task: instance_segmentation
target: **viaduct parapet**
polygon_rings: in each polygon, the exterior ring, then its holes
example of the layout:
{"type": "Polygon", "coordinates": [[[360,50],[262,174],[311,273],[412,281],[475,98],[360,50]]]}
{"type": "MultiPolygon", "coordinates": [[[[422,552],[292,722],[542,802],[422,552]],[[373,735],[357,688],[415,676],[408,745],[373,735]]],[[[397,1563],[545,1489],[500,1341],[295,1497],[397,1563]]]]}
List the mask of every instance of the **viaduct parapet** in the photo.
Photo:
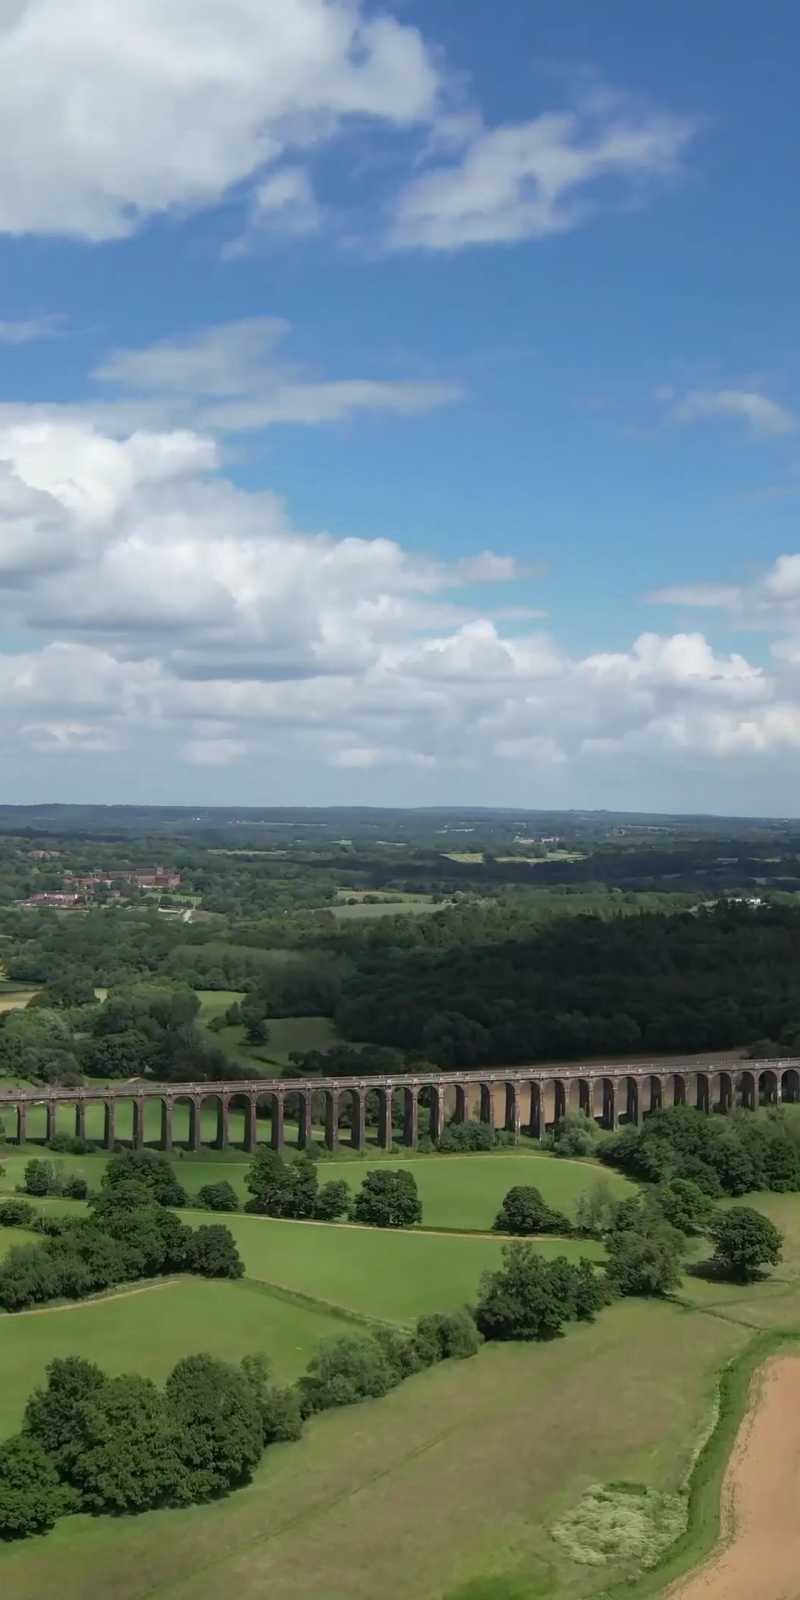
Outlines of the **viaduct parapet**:
{"type": "Polygon", "coordinates": [[[159,1149],[173,1149],[175,1109],[188,1106],[188,1149],[197,1151],[203,1146],[203,1109],[216,1108],[214,1147],[224,1149],[231,1145],[231,1112],[243,1114],[243,1148],[253,1154],[263,1141],[264,1112],[269,1114],[268,1142],[277,1150],[285,1148],[285,1123],[293,1123],[293,1138],[301,1149],[311,1142],[314,1123],[321,1122],[325,1147],[335,1152],[344,1133],[354,1150],[366,1149],[368,1117],[377,1125],[377,1146],[389,1150],[397,1136],[408,1149],[417,1147],[420,1103],[429,1109],[431,1138],[437,1139],[448,1120],[462,1121],[474,1115],[493,1127],[496,1121],[516,1139],[523,1132],[536,1140],[569,1111],[581,1110],[611,1130],[625,1122],[638,1125],[648,1113],[675,1104],[688,1104],[706,1112],[800,1100],[800,1059],[704,1062],[693,1058],[668,1063],[570,1063],[561,1068],[523,1067],[356,1078],[267,1079],[159,1084],[139,1080],[108,1087],[0,1087],[0,1117],[7,1110],[15,1114],[17,1143],[26,1143],[30,1110],[45,1107],[45,1139],[54,1137],[60,1108],[73,1108],[75,1135],[86,1137],[86,1107],[100,1105],[104,1112],[103,1146],[110,1150],[123,1138],[139,1149],[145,1144],[145,1110],[151,1103],[160,1106],[159,1149]],[[402,1110],[402,1129],[395,1130],[393,1112],[398,1102],[402,1110]]]}

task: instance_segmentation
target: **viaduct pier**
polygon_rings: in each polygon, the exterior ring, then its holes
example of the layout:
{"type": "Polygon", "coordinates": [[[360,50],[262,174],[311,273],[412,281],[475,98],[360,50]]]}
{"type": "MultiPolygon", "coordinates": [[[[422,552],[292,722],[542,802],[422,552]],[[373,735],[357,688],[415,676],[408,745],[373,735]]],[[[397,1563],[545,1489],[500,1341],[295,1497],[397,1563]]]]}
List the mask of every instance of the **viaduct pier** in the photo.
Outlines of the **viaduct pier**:
{"type": "Polygon", "coordinates": [[[278,1151],[286,1145],[285,1123],[292,1122],[298,1147],[310,1144],[315,1124],[321,1122],[326,1149],[336,1151],[343,1135],[354,1150],[366,1149],[368,1120],[377,1128],[377,1147],[389,1149],[397,1137],[409,1149],[417,1148],[420,1104],[429,1110],[431,1138],[438,1138],[446,1122],[476,1116],[493,1127],[496,1122],[517,1139],[521,1132],[537,1140],[567,1112],[581,1110],[610,1130],[625,1122],[638,1125],[648,1113],[675,1104],[688,1104],[706,1112],[800,1100],[800,1059],[745,1061],[731,1057],[710,1063],[699,1058],[646,1063],[570,1063],[558,1068],[530,1066],[383,1076],[168,1083],[135,1080],[108,1087],[6,1087],[0,1079],[0,1113],[7,1137],[26,1143],[30,1112],[44,1107],[44,1138],[52,1139],[65,1115],[74,1116],[74,1135],[86,1138],[87,1107],[103,1108],[103,1146],[111,1151],[122,1140],[140,1149],[145,1144],[145,1111],[155,1104],[160,1110],[158,1147],[169,1152],[175,1145],[175,1109],[188,1107],[188,1137],[181,1145],[196,1152],[208,1141],[221,1150],[231,1146],[231,1113],[242,1117],[243,1137],[236,1141],[251,1154],[266,1140],[278,1151]],[[203,1110],[216,1111],[213,1140],[204,1139],[203,1110]],[[403,1128],[395,1130],[393,1111],[400,1104],[403,1128]]]}

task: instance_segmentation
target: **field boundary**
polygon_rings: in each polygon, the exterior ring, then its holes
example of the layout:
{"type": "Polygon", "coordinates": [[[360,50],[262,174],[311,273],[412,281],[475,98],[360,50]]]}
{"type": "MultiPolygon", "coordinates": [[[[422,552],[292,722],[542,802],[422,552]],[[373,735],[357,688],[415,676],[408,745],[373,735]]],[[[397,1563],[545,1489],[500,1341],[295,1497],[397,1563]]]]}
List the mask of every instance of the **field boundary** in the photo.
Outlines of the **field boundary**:
{"type": "Polygon", "coordinates": [[[54,1304],[0,1313],[0,1317],[16,1320],[24,1317],[49,1315],[98,1306],[139,1295],[176,1286],[185,1280],[180,1276],[174,1276],[151,1282],[135,1287],[88,1296],[78,1300],[64,1301],[54,1304]]]}
{"type": "Polygon", "coordinates": [[[303,1309],[313,1310],[368,1329],[376,1327],[393,1328],[409,1327],[410,1324],[396,1322],[356,1311],[336,1303],[295,1290],[267,1279],[246,1276],[238,1281],[241,1285],[250,1287],[287,1303],[296,1305],[303,1309]]]}

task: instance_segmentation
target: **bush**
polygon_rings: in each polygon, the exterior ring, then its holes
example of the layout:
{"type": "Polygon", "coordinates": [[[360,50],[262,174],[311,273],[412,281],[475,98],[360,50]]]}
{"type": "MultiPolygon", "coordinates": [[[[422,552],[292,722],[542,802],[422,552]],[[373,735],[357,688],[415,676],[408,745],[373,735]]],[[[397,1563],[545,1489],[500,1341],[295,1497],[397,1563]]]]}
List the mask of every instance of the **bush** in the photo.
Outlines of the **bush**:
{"type": "Polygon", "coordinates": [[[22,1199],[8,1199],[0,1202],[0,1226],[24,1228],[30,1226],[35,1215],[34,1208],[26,1201],[22,1199]]]}
{"type": "Polygon", "coordinates": [[[32,1231],[50,1237],[60,1237],[69,1226],[69,1219],[61,1216],[45,1213],[41,1213],[35,1217],[32,1226],[32,1231]]]}
{"type": "Polygon", "coordinates": [[[219,1212],[234,1212],[239,1210],[239,1202],[237,1194],[230,1183],[226,1179],[218,1182],[204,1185],[197,1192],[197,1202],[206,1209],[219,1212]]]}
{"type": "Polygon", "coordinates": [[[204,1225],[191,1233],[187,1263],[189,1271],[208,1277],[230,1278],[234,1279],[243,1276],[244,1269],[235,1240],[229,1229],[221,1225],[204,1225]]]}
{"type": "Polygon", "coordinates": [[[373,1337],[344,1337],[324,1343],[309,1364],[308,1370],[299,1381],[301,1411],[304,1415],[385,1395],[392,1385],[391,1370],[383,1350],[373,1337]]]}
{"type": "Polygon", "coordinates": [[[62,1194],[66,1198],[82,1201],[87,1199],[88,1195],[88,1184],[85,1178],[77,1174],[69,1177],[63,1182],[62,1194]]]}
{"type": "Polygon", "coordinates": [[[420,1317],[417,1322],[414,1337],[414,1346],[420,1365],[428,1366],[449,1358],[465,1359],[476,1354],[481,1341],[474,1317],[465,1309],[449,1314],[434,1313],[420,1317]]]}
{"type": "Polygon", "coordinates": [[[572,1227],[565,1215],[553,1210],[545,1203],[539,1190],[532,1186],[514,1186],[507,1192],[502,1206],[495,1219],[493,1226],[494,1231],[523,1235],[553,1233],[572,1233],[572,1227]]]}
{"type": "Polygon", "coordinates": [[[14,1246],[0,1264],[0,1304],[6,1311],[14,1311],[58,1296],[60,1292],[60,1281],[53,1262],[45,1246],[37,1244],[14,1246]]]}
{"type": "Polygon", "coordinates": [[[79,1356],[52,1359],[47,1367],[47,1384],[33,1391],[25,1408],[23,1427],[25,1433],[35,1440],[53,1462],[61,1475],[69,1480],[76,1460],[84,1442],[80,1413],[81,1404],[105,1383],[104,1375],[98,1367],[79,1356]]]}
{"type": "Polygon", "coordinates": [[[356,1221],[379,1227],[409,1227],[422,1220],[422,1208],[413,1174],[406,1170],[384,1168],[367,1173],[353,1204],[352,1214],[356,1221]]]}
{"type": "Polygon", "coordinates": [[[419,1370],[421,1365],[414,1338],[398,1329],[387,1327],[376,1327],[372,1335],[383,1352],[390,1374],[392,1386],[397,1385],[419,1370]]]}
{"type": "Polygon", "coordinates": [[[135,1375],[107,1379],[79,1405],[77,1415],[78,1448],[70,1476],[87,1509],[112,1513],[139,1512],[164,1505],[185,1503],[190,1497],[189,1479],[181,1454],[181,1428],[159,1389],[150,1380],[135,1375]]]}
{"type": "Polygon", "coordinates": [[[351,1196],[349,1185],[343,1180],[334,1180],[322,1186],[318,1193],[315,1208],[315,1215],[319,1220],[333,1221],[347,1214],[350,1206],[351,1196]]]}
{"type": "Polygon", "coordinates": [[[593,1154],[602,1137],[601,1131],[594,1119],[583,1112],[567,1113],[556,1125],[548,1142],[554,1153],[562,1157],[580,1157],[593,1154]]]}
{"type": "Polygon", "coordinates": [[[770,1220],[750,1207],[735,1206],[719,1214],[709,1230],[716,1243],[714,1263],[721,1274],[737,1281],[747,1281],[759,1277],[763,1267],[777,1265],[781,1256],[783,1236],[770,1220]]]}
{"type": "Polygon", "coordinates": [[[675,1178],[669,1184],[656,1188],[651,1199],[669,1225],[688,1236],[705,1230],[712,1218],[714,1210],[711,1200],[691,1179],[675,1178]]]}
{"type": "Polygon", "coordinates": [[[443,1130],[438,1142],[438,1150],[443,1153],[483,1151],[491,1149],[495,1141],[494,1131],[490,1124],[471,1120],[465,1120],[461,1122],[450,1122],[443,1130]]]}

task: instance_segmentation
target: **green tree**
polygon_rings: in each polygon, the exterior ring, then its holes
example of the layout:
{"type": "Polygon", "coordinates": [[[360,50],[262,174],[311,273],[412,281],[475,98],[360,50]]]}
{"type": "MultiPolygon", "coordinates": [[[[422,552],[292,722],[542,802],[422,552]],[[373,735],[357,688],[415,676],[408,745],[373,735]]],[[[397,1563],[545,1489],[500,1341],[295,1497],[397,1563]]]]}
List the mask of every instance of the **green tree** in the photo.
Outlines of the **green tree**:
{"type": "Polygon", "coordinates": [[[575,1313],[573,1292],[565,1295],[563,1274],[557,1264],[546,1261],[530,1244],[513,1244],[503,1247],[501,1269],[482,1275],[475,1317],[478,1329],[487,1339],[508,1340],[544,1340],[556,1337],[564,1325],[575,1313]]]}
{"type": "Polygon", "coordinates": [[[606,1241],[608,1254],[607,1277],[614,1291],[621,1295],[663,1296],[670,1293],[679,1285],[681,1274],[682,1236],[674,1229],[665,1224],[650,1231],[624,1230],[609,1234],[606,1241]]]}
{"type": "Polygon", "coordinates": [[[188,1252],[188,1267],[190,1271],[208,1277],[230,1278],[234,1279],[243,1276],[244,1268],[236,1243],[229,1229],[219,1224],[202,1226],[193,1232],[188,1252]]]}
{"type": "Polygon", "coordinates": [[[449,1313],[435,1313],[424,1315],[417,1320],[413,1342],[418,1361],[424,1367],[449,1358],[465,1359],[477,1353],[481,1340],[474,1318],[468,1309],[449,1313]]]}
{"type": "Polygon", "coordinates": [[[601,1132],[594,1118],[582,1112],[567,1113],[556,1125],[551,1138],[551,1143],[554,1153],[562,1157],[582,1157],[593,1153],[601,1138],[601,1132]]]}
{"type": "Polygon", "coordinates": [[[182,1359],[168,1377],[165,1388],[167,1403],[178,1424],[179,1434],[178,1449],[186,1471],[191,1499],[195,1501],[209,1498],[248,1481],[263,1451],[263,1418],[258,1393],[242,1371],[204,1353],[182,1359]]]}
{"type": "Polygon", "coordinates": [[[318,1178],[314,1163],[303,1156],[288,1164],[277,1151],[266,1149],[257,1153],[245,1177],[245,1184],[252,1196],[245,1206],[246,1211],[280,1217],[303,1218],[314,1216],[317,1198],[318,1178]]]}
{"type": "Polygon", "coordinates": [[[385,1168],[368,1172],[353,1203],[352,1214],[357,1221],[379,1227],[409,1227],[422,1220],[422,1207],[413,1173],[400,1169],[391,1170],[385,1168]]]}
{"type": "Polygon", "coordinates": [[[197,1193],[197,1200],[201,1206],[213,1211],[224,1212],[234,1212],[239,1210],[239,1202],[237,1194],[230,1183],[226,1179],[221,1181],[201,1186],[197,1193]]]}
{"type": "Polygon", "coordinates": [[[605,1179],[597,1179],[589,1189],[582,1191],[576,1205],[576,1232],[581,1235],[597,1238],[607,1231],[610,1225],[613,1208],[615,1203],[609,1182],[605,1179]]]}
{"type": "Polygon", "coordinates": [[[13,1539],[29,1536],[50,1529],[58,1518],[73,1507],[69,1490],[60,1482],[54,1463],[36,1439],[21,1434],[0,1443],[0,1539],[13,1539]]]}
{"type": "Polygon", "coordinates": [[[545,1202],[539,1190],[533,1186],[513,1186],[507,1193],[493,1224],[494,1231],[521,1235],[549,1233],[569,1233],[573,1230],[565,1215],[551,1209],[545,1202]]]}
{"type": "Polygon", "coordinates": [[[341,1179],[331,1181],[323,1185],[319,1190],[316,1198],[315,1215],[319,1220],[333,1221],[347,1213],[350,1205],[351,1193],[349,1186],[346,1181],[341,1179]]]}
{"type": "Polygon", "coordinates": [[[0,1226],[22,1228],[30,1226],[36,1213],[33,1207],[25,1199],[9,1198],[0,1202],[0,1226]]]}
{"type": "Polygon", "coordinates": [[[84,1400],[79,1409],[80,1445],[70,1477],[88,1509],[115,1513],[144,1511],[161,1505],[184,1503],[190,1498],[186,1471],[181,1455],[181,1429],[163,1395],[150,1380],[137,1376],[123,1376],[109,1379],[84,1400]]]}
{"type": "Polygon", "coordinates": [[[714,1214],[713,1202],[689,1178],[674,1178],[667,1184],[654,1190],[651,1199],[667,1222],[683,1234],[690,1235],[705,1231],[714,1214]]]}
{"type": "Polygon", "coordinates": [[[61,1188],[60,1177],[54,1163],[46,1160],[32,1159],[26,1163],[24,1171],[24,1186],[27,1193],[36,1196],[42,1196],[59,1193],[61,1188]]]}
{"type": "Polygon", "coordinates": [[[260,1411],[263,1441],[264,1445],[276,1442],[286,1442],[299,1439],[302,1433],[303,1423],[299,1393],[295,1387],[279,1387],[271,1383],[269,1363],[262,1354],[243,1357],[241,1364],[241,1371],[257,1397],[260,1411]]]}
{"type": "MultiPolygon", "coordinates": [[[[60,1285],[57,1271],[49,1252],[50,1245],[32,1244],[12,1247],[0,1264],[0,1305],[7,1311],[21,1310],[28,1306],[53,1298],[58,1294],[60,1285]]],[[[50,1241],[53,1245],[61,1241],[50,1241]]]]}
{"type": "Polygon", "coordinates": [[[752,1208],[740,1206],[734,1206],[718,1215],[709,1230],[716,1244],[714,1263],[721,1274],[737,1281],[748,1281],[760,1277],[763,1267],[776,1265],[781,1258],[783,1235],[771,1221],[752,1208]]]}
{"type": "Polygon", "coordinates": [[[302,1412],[306,1415],[331,1408],[350,1404],[363,1399],[385,1395],[392,1385],[392,1373],[383,1350],[374,1338],[352,1336],[332,1340],[323,1344],[310,1362],[307,1372],[299,1379],[302,1412]]]}
{"type": "Polygon", "coordinates": [[[107,1164],[102,1180],[102,1186],[106,1191],[131,1182],[143,1185],[149,1192],[149,1197],[160,1205],[179,1207],[186,1205],[186,1192],[177,1181],[171,1164],[167,1156],[159,1152],[147,1150],[124,1150],[113,1155],[107,1164]]]}
{"type": "Polygon", "coordinates": [[[52,1359],[46,1368],[47,1382],[33,1391],[24,1410],[23,1432],[36,1441],[63,1477],[69,1478],[84,1442],[81,1413],[82,1403],[98,1391],[105,1382],[104,1374],[97,1366],[80,1357],[68,1357],[52,1359]]]}

